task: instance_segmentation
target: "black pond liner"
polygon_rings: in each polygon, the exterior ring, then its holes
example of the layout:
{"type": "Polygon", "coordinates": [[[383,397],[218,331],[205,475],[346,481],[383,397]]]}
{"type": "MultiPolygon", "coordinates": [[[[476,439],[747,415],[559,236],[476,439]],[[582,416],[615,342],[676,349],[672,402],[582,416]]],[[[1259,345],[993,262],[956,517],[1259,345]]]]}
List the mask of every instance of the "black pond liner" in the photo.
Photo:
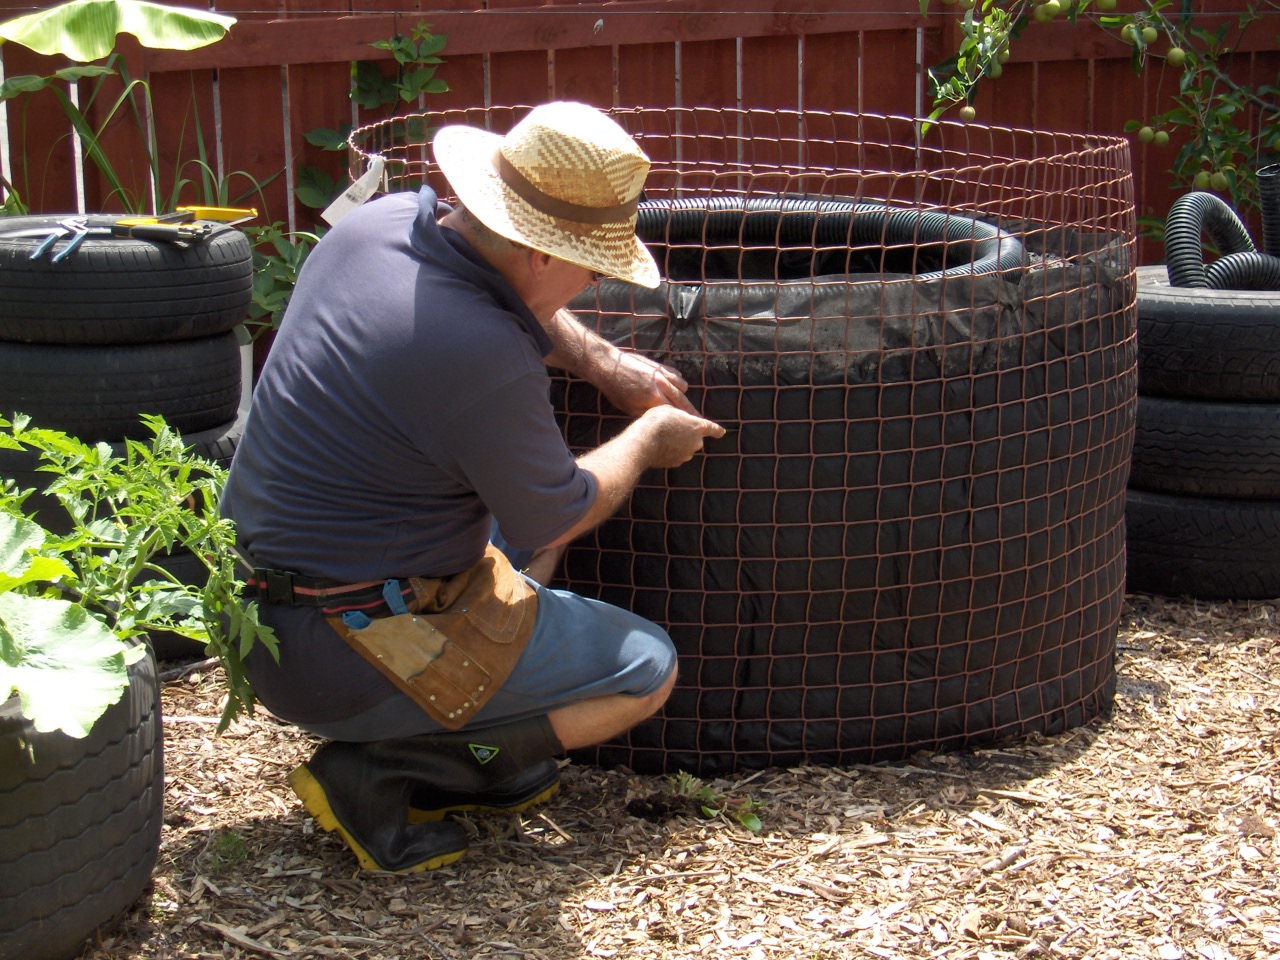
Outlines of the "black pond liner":
{"type": "MultiPolygon", "coordinates": [[[[918,249],[820,249],[812,231],[790,247],[777,223],[753,233],[741,209],[641,227],[668,281],[654,291],[610,281],[572,306],[583,321],[617,344],[642,351],[682,371],[693,403],[730,432],[678,470],[649,472],[619,515],[567,551],[564,586],[630,609],[668,628],[680,653],[679,684],[661,713],[613,742],[580,752],[583,760],[645,772],[688,770],[703,775],[804,762],[845,764],[902,758],[918,750],[980,745],[1031,732],[1050,734],[1087,721],[1110,707],[1114,691],[1114,645],[1124,579],[1124,500],[1136,400],[1134,293],[1126,239],[1023,226],[1004,231],[999,245],[1019,250],[1016,265],[976,271],[922,233],[918,249]]],[[[629,423],[588,384],[556,381],[553,398],[573,449],[595,448],[629,423]]],[[[968,264],[991,252],[971,242],[968,264]]]]}

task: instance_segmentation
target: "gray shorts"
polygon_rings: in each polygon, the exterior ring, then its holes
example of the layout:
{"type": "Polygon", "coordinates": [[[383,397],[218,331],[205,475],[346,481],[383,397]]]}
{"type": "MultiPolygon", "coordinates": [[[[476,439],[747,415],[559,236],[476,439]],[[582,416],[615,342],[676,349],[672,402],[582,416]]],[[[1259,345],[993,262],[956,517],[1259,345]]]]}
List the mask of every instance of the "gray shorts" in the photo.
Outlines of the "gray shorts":
{"type": "MultiPolygon", "coordinates": [[[[538,611],[534,631],[507,682],[477,714],[468,726],[469,730],[539,715],[588,698],[613,694],[645,696],[658,691],[676,668],[676,651],[668,634],[660,627],[626,610],[572,593],[537,585],[538,611]]],[[[405,695],[396,690],[384,701],[342,722],[299,725],[326,739],[353,741],[381,740],[438,732],[443,728],[405,695]]]]}

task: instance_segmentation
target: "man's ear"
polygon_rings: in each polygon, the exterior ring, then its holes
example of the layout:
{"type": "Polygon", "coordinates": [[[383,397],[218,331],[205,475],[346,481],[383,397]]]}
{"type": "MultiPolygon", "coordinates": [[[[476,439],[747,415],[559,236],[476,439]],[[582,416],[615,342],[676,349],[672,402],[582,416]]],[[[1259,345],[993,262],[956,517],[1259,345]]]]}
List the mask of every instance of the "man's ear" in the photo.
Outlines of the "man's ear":
{"type": "Polygon", "coordinates": [[[527,263],[532,277],[535,281],[540,281],[548,268],[550,263],[554,258],[543,252],[527,248],[526,253],[528,259],[527,263]]]}

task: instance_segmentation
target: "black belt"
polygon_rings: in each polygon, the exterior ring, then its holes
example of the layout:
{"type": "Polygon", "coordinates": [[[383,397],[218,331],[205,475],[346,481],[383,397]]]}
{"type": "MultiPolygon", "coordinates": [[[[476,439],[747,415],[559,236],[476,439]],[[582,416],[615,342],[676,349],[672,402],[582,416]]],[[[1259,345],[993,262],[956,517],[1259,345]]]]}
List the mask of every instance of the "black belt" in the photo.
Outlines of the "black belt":
{"type": "Polygon", "coordinates": [[[321,607],[329,614],[339,614],[347,611],[378,612],[399,612],[405,601],[414,597],[413,587],[407,582],[399,580],[371,581],[352,584],[324,578],[308,577],[289,571],[253,567],[251,575],[245,579],[247,597],[269,603],[321,607]],[[389,596],[400,596],[400,603],[389,600],[389,596]]]}

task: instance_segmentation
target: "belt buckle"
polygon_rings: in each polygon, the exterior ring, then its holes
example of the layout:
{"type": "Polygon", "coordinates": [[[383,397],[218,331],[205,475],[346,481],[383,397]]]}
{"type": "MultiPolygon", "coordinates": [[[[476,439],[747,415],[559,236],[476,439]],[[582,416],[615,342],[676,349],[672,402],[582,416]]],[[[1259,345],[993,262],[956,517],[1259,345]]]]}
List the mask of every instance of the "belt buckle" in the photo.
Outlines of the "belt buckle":
{"type": "Polygon", "coordinates": [[[289,571],[267,569],[260,571],[265,581],[267,599],[271,602],[276,603],[292,604],[294,600],[293,573],[289,571]]]}

